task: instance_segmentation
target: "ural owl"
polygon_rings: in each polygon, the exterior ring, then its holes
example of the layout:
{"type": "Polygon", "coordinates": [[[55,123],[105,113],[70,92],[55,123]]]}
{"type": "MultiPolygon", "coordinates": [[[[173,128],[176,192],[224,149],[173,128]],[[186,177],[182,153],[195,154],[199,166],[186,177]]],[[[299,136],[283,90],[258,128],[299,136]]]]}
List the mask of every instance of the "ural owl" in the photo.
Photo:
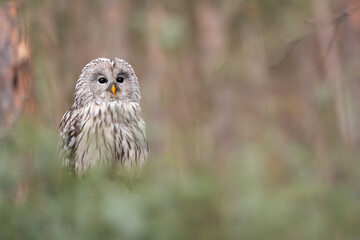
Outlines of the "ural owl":
{"type": "Polygon", "coordinates": [[[134,165],[141,165],[145,162],[148,152],[148,146],[145,131],[145,123],[141,117],[140,98],[140,92],[138,79],[131,65],[122,59],[116,58],[109,59],[105,58],[98,58],[87,64],[83,69],[75,87],[75,100],[73,105],[63,116],[59,127],[60,141],[60,151],[63,155],[63,165],[68,167],[76,173],[79,174],[92,167],[98,165],[116,166],[120,169],[129,169],[134,165]]]}

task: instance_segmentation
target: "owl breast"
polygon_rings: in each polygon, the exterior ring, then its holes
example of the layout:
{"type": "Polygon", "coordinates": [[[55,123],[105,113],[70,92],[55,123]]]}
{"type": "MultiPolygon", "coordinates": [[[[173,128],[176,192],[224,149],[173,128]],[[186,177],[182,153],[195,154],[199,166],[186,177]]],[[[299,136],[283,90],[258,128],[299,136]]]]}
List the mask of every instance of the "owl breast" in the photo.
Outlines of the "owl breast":
{"type": "Polygon", "coordinates": [[[148,150],[145,133],[145,124],[140,114],[141,110],[138,103],[130,102],[115,102],[97,103],[90,104],[82,109],[79,116],[83,124],[82,125],[76,139],[74,163],[76,172],[80,173],[96,165],[105,165],[109,166],[114,165],[129,169],[134,165],[142,165],[146,159],[148,150]]]}

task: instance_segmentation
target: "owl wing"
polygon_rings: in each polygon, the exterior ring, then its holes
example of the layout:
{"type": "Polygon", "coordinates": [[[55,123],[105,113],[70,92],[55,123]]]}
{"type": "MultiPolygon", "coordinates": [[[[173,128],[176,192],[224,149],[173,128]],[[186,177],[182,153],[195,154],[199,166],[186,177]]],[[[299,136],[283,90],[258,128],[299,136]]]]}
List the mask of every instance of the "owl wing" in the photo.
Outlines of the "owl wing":
{"type": "Polygon", "coordinates": [[[72,107],[65,113],[63,117],[59,126],[59,133],[60,137],[59,142],[59,150],[63,157],[63,163],[62,161],[63,166],[67,167],[74,171],[75,167],[75,161],[74,156],[75,158],[76,144],[77,136],[79,135],[80,131],[79,110],[74,107],[72,107]]]}

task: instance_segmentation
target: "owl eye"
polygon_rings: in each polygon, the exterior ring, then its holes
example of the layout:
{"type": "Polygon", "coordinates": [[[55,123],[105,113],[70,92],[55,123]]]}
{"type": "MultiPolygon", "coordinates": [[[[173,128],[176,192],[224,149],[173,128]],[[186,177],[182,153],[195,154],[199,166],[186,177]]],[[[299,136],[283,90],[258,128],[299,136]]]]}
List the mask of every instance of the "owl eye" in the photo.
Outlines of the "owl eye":
{"type": "Polygon", "coordinates": [[[116,80],[118,83],[122,83],[124,80],[124,78],[122,77],[117,77],[116,80]]]}
{"type": "Polygon", "coordinates": [[[105,78],[100,78],[98,79],[99,83],[103,84],[107,82],[107,79],[105,78]]]}

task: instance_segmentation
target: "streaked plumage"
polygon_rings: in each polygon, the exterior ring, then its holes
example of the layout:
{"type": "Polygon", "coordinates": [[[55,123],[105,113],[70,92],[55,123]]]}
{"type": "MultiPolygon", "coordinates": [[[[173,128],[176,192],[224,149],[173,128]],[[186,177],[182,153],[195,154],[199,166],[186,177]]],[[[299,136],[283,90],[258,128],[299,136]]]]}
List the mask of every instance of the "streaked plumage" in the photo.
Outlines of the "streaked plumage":
{"type": "Polygon", "coordinates": [[[73,105],[64,115],[59,126],[60,140],[60,150],[64,156],[63,161],[63,165],[69,167],[75,172],[79,174],[96,165],[103,165],[116,166],[120,169],[129,169],[135,165],[141,165],[145,162],[148,152],[148,147],[146,139],[145,124],[141,116],[139,82],[131,65],[124,60],[116,58],[112,59],[103,58],[99,58],[94,60],[85,66],[77,82],[75,89],[75,101],[73,105]]]}

